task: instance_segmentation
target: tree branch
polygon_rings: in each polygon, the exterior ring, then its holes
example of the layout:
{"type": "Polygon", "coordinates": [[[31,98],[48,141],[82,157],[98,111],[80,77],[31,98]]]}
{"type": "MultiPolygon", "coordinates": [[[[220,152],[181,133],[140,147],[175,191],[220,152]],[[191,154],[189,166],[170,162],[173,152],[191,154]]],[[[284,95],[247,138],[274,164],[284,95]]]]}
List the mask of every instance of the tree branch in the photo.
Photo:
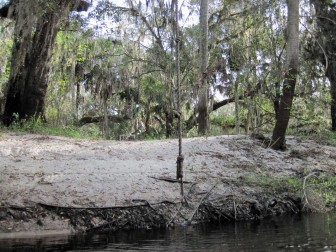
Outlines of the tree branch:
{"type": "MultiPolygon", "coordinates": [[[[212,111],[214,111],[225,105],[226,105],[235,101],[235,98],[227,98],[229,99],[225,99],[219,102],[216,102],[213,104],[212,111]]],[[[238,96],[238,100],[241,100],[248,97],[252,97],[258,92],[261,87],[261,83],[259,82],[254,90],[251,90],[251,91],[238,96]]]]}
{"type": "Polygon", "coordinates": [[[12,3],[12,1],[9,2],[9,3],[5,5],[1,8],[0,9],[0,17],[4,18],[8,18],[9,10],[10,7],[12,3]]]}

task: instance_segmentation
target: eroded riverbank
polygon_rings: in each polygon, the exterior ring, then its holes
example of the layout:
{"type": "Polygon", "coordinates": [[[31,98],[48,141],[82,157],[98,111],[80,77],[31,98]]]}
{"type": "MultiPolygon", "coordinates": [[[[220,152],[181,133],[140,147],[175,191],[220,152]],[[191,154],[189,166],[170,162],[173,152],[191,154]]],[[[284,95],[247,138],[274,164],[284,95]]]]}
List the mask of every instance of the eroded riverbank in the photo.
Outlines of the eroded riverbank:
{"type": "Polygon", "coordinates": [[[127,231],[121,230],[115,232],[84,233],[73,235],[47,235],[43,237],[15,239],[0,239],[0,251],[70,251],[74,252],[81,251],[103,251],[115,252],[126,251],[130,252],[143,251],[191,251],[195,252],[214,251],[246,251],[250,252],[271,251],[336,251],[336,212],[319,214],[315,213],[292,215],[287,215],[269,218],[262,221],[248,221],[222,224],[214,223],[208,223],[191,226],[150,230],[135,230],[127,231]]]}
{"type": "Polygon", "coordinates": [[[143,141],[126,142],[87,140],[78,140],[60,137],[7,133],[1,135],[0,146],[0,188],[1,192],[0,221],[0,236],[22,232],[85,232],[107,229],[112,230],[123,229],[163,227],[210,221],[228,221],[254,219],[291,212],[295,214],[304,208],[316,211],[324,211],[335,206],[335,199],[332,193],[328,194],[329,200],[318,192],[315,180],[331,177],[335,176],[336,158],[336,148],[318,144],[310,140],[302,141],[293,137],[287,138],[288,150],[283,152],[277,152],[265,147],[262,141],[244,136],[223,136],[203,138],[191,138],[183,140],[184,164],[184,198],[180,193],[180,184],[174,182],[176,172],[177,140],[143,141]]]}

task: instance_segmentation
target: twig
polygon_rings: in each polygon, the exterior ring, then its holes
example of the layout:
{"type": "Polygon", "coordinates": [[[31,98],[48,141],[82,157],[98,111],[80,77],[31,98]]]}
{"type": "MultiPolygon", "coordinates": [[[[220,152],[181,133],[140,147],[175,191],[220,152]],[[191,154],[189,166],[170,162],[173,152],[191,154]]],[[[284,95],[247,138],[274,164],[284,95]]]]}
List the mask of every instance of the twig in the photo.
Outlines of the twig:
{"type": "Polygon", "coordinates": [[[141,202],[145,204],[144,206],[147,206],[156,212],[158,211],[146,200],[141,200],[143,199],[139,200],[134,200],[131,202],[141,202]]]}
{"type": "Polygon", "coordinates": [[[192,189],[197,183],[193,182],[195,183],[192,183],[186,195],[183,196],[183,199],[180,206],[177,210],[176,212],[170,220],[169,222],[168,220],[168,225],[172,222],[173,222],[176,217],[179,212],[181,216],[186,220],[188,219],[184,217],[184,216],[180,211],[183,205],[183,200],[186,204],[187,202],[188,207],[190,207],[190,206],[187,199],[188,195],[191,193],[192,189]]]}
{"type": "Polygon", "coordinates": [[[315,173],[311,173],[306,176],[305,177],[303,183],[303,196],[305,200],[305,203],[302,209],[303,209],[307,206],[305,205],[308,205],[314,208],[309,202],[308,199],[306,191],[306,183],[308,179],[309,178],[313,176],[315,176],[317,179],[317,177],[315,173]]]}
{"type": "Polygon", "coordinates": [[[274,141],[271,139],[270,143],[268,144],[267,148],[271,148],[281,139],[279,138],[278,138],[274,141]]]}
{"type": "Polygon", "coordinates": [[[235,200],[235,196],[232,185],[231,187],[232,197],[233,201],[234,215],[234,219],[236,220],[237,213],[237,209],[235,200]]]}
{"type": "Polygon", "coordinates": [[[197,206],[194,210],[191,216],[188,220],[188,223],[192,223],[191,222],[194,217],[194,216],[198,210],[200,206],[203,202],[211,193],[213,189],[217,186],[218,182],[217,181],[207,193],[208,194],[204,195],[200,202],[199,202],[197,206]]]}
{"type": "Polygon", "coordinates": [[[180,204],[180,205],[175,213],[172,217],[167,223],[167,225],[168,225],[173,222],[179,212],[183,218],[186,219],[182,214],[180,211],[183,205],[182,201],[180,204]]]}
{"type": "MultiPolygon", "coordinates": [[[[187,193],[186,197],[190,194],[192,189],[197,183],[195,182],[193,182],[190,187],[187,193]]],[[[184,182],[185,184],[185,181],[184,182]]]]}
{"type": "Polygon", "coordinates": [[[189,208],[190,206],[190,205],[188,201],[188,197],[191,192],[191,190],[194,186],[195,185],[198,183],[192,183],[188,191],[187,195],[183,195],[184,204],[185,202],[189,208]]]}
{"type": "Polygon", "coordinates": [[[117,228],[122,228],[120,227],[124,226],[128,223],[128,219],[124,224],[120,225],[119,225],[118,221],[124,218],[126,216],[124,215],[121,216],[117,219],[110,222],[109,222],[93,227],[87,229],[86,232],[89,232],[97,230],[101,230],[107,227],[110,228],[114,225],[117,224],[119,226],[121,226],[117,228]]]}

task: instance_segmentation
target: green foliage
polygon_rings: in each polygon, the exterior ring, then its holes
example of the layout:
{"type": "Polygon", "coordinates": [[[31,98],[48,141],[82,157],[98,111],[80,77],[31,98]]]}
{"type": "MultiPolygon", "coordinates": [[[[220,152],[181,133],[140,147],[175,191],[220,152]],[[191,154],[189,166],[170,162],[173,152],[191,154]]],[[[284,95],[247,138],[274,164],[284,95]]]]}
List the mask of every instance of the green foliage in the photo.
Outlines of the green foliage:
{"type": "MultiPolygon", "coordinates": [[[[248,185],[255,186],[259,186],[266,189],[275,194],[287,192],[301,195],[304,196],[304,178],[282,177],[275,177],[264,175],[257,176],[257,175],[250,176],[244,177],[244,183],[248,185]]],[[[323,197],[325,205],[334,207],[336,202],[336,177],[329,175],[325,175],[318,177],[313,176],[308,181],[307,179],[305,186],[307,191],[307,187],[323,197]]]]}
{"type": "MultiPolygon", "coordinates": [[[[99,7],[89,15],[98,15],[94,21],[97,27],[78,25],[83,20],[76,20],[75,15],[71,17],[58,34],[49,77],[46,117],[51,125],[61,128],[67,125],[74,125],[84,115],[96,116],[104,113],[102,108],[105,100],[107,115],[116,114],[130,117],[144,123],[147,117],[159,116],[165,125],[165,113],[176,108],[175,52],[169,6],[154,2],[146,7],[134,6],[134,13],[128,13],[125,9],[121,12],[102,0],[99,7]],[[80,82],[80,94],[81,104],[76,108],[76,86],[80,82]],[[107,19],[116,21],[109,27],[100,22],[107,19]]],[[[234,83],[238,83],[238,95],[244,95],[254,90],[257,85],[261,83],[261,87],[253,98],[253,110],[247,107],[251,104],[242,99],[239,113],[241,124],[245,124],[248,110],[253,118],[258,118],[253,126],[264,132],[270,132],[274,122],[274,113],[273,100],[275,96],[275,83],[282,83],[285,63],[286,25],[286,1],[246,1],[242,3],[232,0],[216,1],[210,2],[209,31],[209,63],[208,76],[211,90],[216,90],[226,97],[230,98],[234,97],[234,83]]],[[[323,130],[330,125],[329,104],[331,97],[328,91],[329,85],[321,76],[325,72],[322,65],[318,71],[315,63],[304,62],[300,78],[303,79],[297,85],[301,98],[295,100],[288,132],[295,134],[310,135],[310,129],[317,129],[322,135],[316,135],[317,140],[336,145],[335,137],[323,130]]],[[[197,107],[197,98],[200,78],[198,45],[200,32],[198,23],[189,25],[188,21],[180,27],[181,43],[181,58],[182,102],[183,112],[194,112],[197,107]]],[[[12,43],[9,21],[0,21],[0,87],[4,87],[10,72],[10,54],[12,43]]],[[[226,105],[220,113],[214,112],[210,114],[210,135],[234,133],[235,117],[231,105],[226,105]]],[[[119,134],[128,134],[132,129],[131,124],[110,124],[111,138],[118,139],[119,134]]],[[[57,1],[36,0],[45,11],[55,10],[57,1]]],[[[186,1],[184,7],[188,6],[191,10],[198,11],[197,2],[186,1]]],[[[164,132],[160,132],[145,137],[154,138],[159,137],[164,132]]],[[[195,128],[189,131],[188,136],[197,136],[195,128]]],[[[173,128],[177,122],[174,117],[173,128]]],[[[100,130],[98,125],[93,131],[100,130]]]]}
{"type": "Polygon", "coordinates": [[[37,134],[52,135],[62,136],[76,138],[92,138],[94,139],[101,138],[101,131],[96,129],[92,130],[82,130],[72,125],[60,126],[54,126],[44,122],[39,118],[33,119],[26,121],[16,121],[10,126],[9,130],[16,132],[21,132],[37,134]]]}
{"type": "Polygon", "coordinates": [[[333,5],[334,4],[334,0],[325,0],[325,2],[329,5],[333,5]]]}
{"type": "Polygon", "coordinates": [[[81,135],[85,136],[89,136],[95,138],[102,138],[103,136],[103,134],[101,128],[98,124],[94,123],[90,123],[82,126],[78,129],[80,131],[81,135]]]}
{"type": "Polygon", "coordinates": [[[52,12],[56,11],[59,6],[58,5],[57,1],[53,0],[46,1],[42,0],[37,0],[38,6],[37,4],[40,14],[45,13],[52,12]]]}
{"type": "Polygon", "coordinates": [[[166,91],[166,86],[159,80],[150,75],[145,75],[141,80],[141,84],[143,88],[144,92],[146,96],[145,99],[148,100],[160,101],[165,97],[166,91]]]}
{"type": "Polygon", "coordinates": [[[223,128],[228,127],[233,127],[231,126],[235,124],[235,119],[234,115],[212,115],[210,119],[210,122],[215,125],[223,127],[223,128]]]}
{"type": "Polygon", "coordinates": [[[13,26],[13,22],[8,20],[0,20],[0,100],[5,95],[4,93],[7,81],[8,81],[10,73],[11,68],[10,63],[10,57],[13,44],[13,40],[11,36],[11,31],[13,26]]]}
{"type": "Polygon", "coordinates": [[[227,114],[215,113],[210,116],[210,125],[209,134],[212,135],[232,134],[233,134],[233,130],[235,125],[235,116],[230,114],[227,114]]]}
{"type": "Polygon", "coordinates": [[[194,127],[187,132],[187,137],[197,137],[198,135],[198,131],[196,127],[194,127]]]}
{"type": "Polygon", "coordinates": [[[320,176],[312,176],[307,182],[306,188],[307,186],[311,190],[312,190],[319,195],[323,197],[326,206],[333,207],[335,207],[336,203],[336,177],[329,175],[324,175],[320,176]]]}
{"type": "Polygon", "coordinates": [[[109,137],[115,140],[119,140],[120,135],[130,135],[130,130],[129,130],[131,127],[131,122],[127,121],[123,121],[125,122],[117,123],[109,123],[109,127],[110,135],[109,137]]]}
{"type": "Polygon", "coordinates": [[[324,145],[336,146],[336,132],[331,131],[326,129],[319,131],[318,132],[314,131],[309,134],[302,134],[299,136],[303,139],[308,139],[313,140],[318,143],[324,145]]]}
{"type": "Polygon", "coordinates": [[[319,100],[314,97],[310,98],[312,99],[307,100],[303,98],[297,98],[294,100],[289,127],[289,133],[299,135],[305,136],[312,135],[322,132],[328,134],[326,130],[329,127],[330,121],[329,115],[330,113],[328,108],[324,108],[323,104],[319,102],[319,100]],[[319,107],[315,105],[320,104],[319,107]]]}
{"type": "Polygon", "coordinates": [[[254,175],[252,176],[244,177],[244,183],[249,184],[247,185],[259,186],[267,189],[271,192],[276,194],[279,193],[287,192],[294,193],[301,193],[302,191],[303,182],[302,180],[298,178],[286,177],[275,177],[264,175],[256,176],[258,175],[254,175]]]}
{"type": "Polygon", "coordinates": [[[151,128],[150,132],[148,133],[144,132],[138,135],[137,138],[139,140],[146,140],[150,141],[151,140],[155,140],[164,138],[164,136],[161,136],[158,131],[154,128],[151,128]]]}

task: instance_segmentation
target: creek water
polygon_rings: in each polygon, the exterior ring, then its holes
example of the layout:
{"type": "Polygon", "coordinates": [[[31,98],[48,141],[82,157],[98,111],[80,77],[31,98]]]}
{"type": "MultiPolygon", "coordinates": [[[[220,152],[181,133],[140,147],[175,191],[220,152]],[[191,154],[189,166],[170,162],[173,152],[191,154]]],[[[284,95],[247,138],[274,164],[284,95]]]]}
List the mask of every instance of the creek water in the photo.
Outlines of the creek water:
{"type": "Polygon", "coordinates": [[[174,228],[166,230],[134,231],[122,231],[111,233],[90,234],[69,236],[42,237],[34,239],[14,239],[0,240],[0,251],[118,251],[208,251],[315,251],[336,251],[336,213],[329,213],[327,214],[316,214],[276,217],[260,221],[254,221],[223,224],[207,224],[194,226],[174,228]]]}

